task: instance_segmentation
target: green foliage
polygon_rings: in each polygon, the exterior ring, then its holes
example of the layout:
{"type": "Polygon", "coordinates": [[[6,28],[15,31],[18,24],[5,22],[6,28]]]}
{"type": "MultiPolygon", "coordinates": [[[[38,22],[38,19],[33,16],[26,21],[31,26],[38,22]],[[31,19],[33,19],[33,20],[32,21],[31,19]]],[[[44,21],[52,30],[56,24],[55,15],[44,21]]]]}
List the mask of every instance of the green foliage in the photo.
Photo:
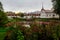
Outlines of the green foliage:
{"type": "Polygon", "coordinates": [[[2,3],[0,1],[0,11],[3,11],[4,10],[3,7],[2,3]]]}
{"type": "MultiPolygon", "coordinates": [[[[36,24],[36,21],[33,25],[32,23],[30,28],[25,28],[24,32],[23,30],[25,40],[59,40],[60,34],[60,27],[59,23],[52,21],[51,23],[47,24],[41,24],[43,25],[36,24]]],[[[22,27],[21,29],[23,29],[22,27]]]]}
{"type": "Polygon", "coordinates": [[[18,35],[17,38],[19,40],[24,40],[24,37],[20,30],[18,30],[17,35],[18,35]]]}
{"type": "Polygon", "coordinates": [[[4,14],[3,8],[1,2],[0,3],[0,7],[1,5],[0,10],[0,27],[1,27],[5,26],[3,25],[7,23],[7,17],[5,12],[4,14]]]}
{"type": "Polygon", "coordinates": [[[59,14],[60,17],[60,0],[52,0],[53,4],[54,12],[58,14],[59,14]]]}
{"type": "Polygon", "coordinates": [[[17,14],[21,15],[20,16],[20,17],[24,17],[24,14],[22,12],[17,14]]]}
{"type": "Polygon", "coordinates": [[[7,21],[7,17],[6,14],[2,11],[0,11],[0,28],[2,26],[3,28],[4,24],[6,24],[8,20],[7,21]]]}
{"type": "Polygon", "coordinates": [[[24,37],[20,30],[12,27],[9,28],[10,30],[8,30],[7,35],[6,35],[5,40],[24,40],[24,37]],[[7,37],[8,36],[8,37],[7,37]],[[7,38],[6,37],[7,37],[7,38]]]}

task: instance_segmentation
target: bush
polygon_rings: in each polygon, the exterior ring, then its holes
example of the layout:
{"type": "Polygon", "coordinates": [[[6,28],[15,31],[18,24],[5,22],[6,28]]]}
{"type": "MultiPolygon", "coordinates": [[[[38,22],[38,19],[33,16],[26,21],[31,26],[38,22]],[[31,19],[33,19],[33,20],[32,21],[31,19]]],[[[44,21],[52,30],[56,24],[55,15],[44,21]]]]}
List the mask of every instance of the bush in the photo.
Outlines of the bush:
{"type": "Polygon", "coordinates": [[[10,28],[10,30],[5,34],[7,34],[4,40],[24,40],[24,37],[20,30],[19,30],[15,28],[10,28]]]}

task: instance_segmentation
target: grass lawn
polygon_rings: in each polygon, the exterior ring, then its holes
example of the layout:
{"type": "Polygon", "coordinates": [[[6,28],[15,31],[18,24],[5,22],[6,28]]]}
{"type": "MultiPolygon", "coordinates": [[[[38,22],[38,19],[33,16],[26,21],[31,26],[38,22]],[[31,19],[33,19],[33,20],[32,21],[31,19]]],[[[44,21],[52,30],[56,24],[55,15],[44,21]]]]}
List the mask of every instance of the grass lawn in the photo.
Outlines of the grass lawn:
{"type": "Polygon", "coordinates": [[[5,33],[7,32],[0,32],[0,40],[3,40],[5,36],[5,33]]]}
{"type": "Polygon", "coordinates": [[[6,29],[4,28],[5,29],[1,28],[0,29],[0,40],[3,40],[6,34],[6,29]]]}
{"type": "Polygon", "coordinates": [[[56,20],[60,20],[57,18],[37,18],[36,20],[41,21],[45,21],[56,20]]]}

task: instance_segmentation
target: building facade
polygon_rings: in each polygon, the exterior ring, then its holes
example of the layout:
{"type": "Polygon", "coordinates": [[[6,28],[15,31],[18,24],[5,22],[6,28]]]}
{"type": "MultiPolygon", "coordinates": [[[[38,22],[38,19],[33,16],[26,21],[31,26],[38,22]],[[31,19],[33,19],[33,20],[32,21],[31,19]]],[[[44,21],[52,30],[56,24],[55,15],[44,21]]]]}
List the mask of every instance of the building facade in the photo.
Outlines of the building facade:
{"type": "MultiPolygon", "coordinates": [[[[37,11],[28,13],[23,13],[24,16],[23,17],[24,18],[26,19],[35,18],[59,18],[59,15],[53,12],[53,10],[46,10],[43,8],[42,7],[41,11],[37,11]]],[[[17,14],[13,13],[15,12],[7,12],[8,19],[9,18],[17,17],[21,18],[22,18],[22,17],[19,16],[21,15],[17,14]]]]}
{"type": "Polygon", "coordinates": [[[30,18],[34,17],[35,18],[59,18],[59,15],[53,12],[53,10],[46,10],[43,8],[42,7],[41,11],[38,11],[25,14],[25,16],[24,17],[29,19],[30,18]]]}

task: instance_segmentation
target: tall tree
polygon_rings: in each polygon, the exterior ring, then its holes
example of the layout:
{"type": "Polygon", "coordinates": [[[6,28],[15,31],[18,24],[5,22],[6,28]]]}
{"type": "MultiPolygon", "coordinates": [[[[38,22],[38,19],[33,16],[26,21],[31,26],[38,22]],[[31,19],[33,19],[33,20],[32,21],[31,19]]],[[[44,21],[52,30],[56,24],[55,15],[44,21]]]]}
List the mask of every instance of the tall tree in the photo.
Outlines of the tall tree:
{"type": "Polygon", "coordinates": [[[24,13],[21,12],[19,13],[20,17],[24,17],[24,13]]]}
{"type": "Polygon", "coordinates": [[[59,14],[59,20],[60,18],[60,0],[52,0],[53,4],[54,12],[58,14],[59,14]]]}
{"type": "Polygon", "coordinates": [[[3,9],[2,3],[0,1],[0,27],[4,26],[4,23],[5,25],[7,21],[7,17],[6,14],[3,9]]]}
{"type": "Polygon", "coordinates": [[[0,1],[0,11],[3,11],[4,10],[3,7],[2,3],[0,1]]]}

